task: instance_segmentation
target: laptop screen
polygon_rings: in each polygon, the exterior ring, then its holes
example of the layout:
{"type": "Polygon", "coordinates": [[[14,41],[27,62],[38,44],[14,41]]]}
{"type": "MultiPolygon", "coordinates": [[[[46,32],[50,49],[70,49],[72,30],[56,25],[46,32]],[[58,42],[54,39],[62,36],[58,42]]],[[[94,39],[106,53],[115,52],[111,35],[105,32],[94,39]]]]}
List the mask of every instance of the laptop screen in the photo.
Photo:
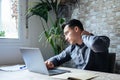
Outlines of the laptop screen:
{"type": "Polygon", "coordinates": [[[25,64],[27,67],[29,71],[41,73],[43,74],[47,74],[48,75],[49,74],[46,66],[44,62],[44,60],[40,50],[38,49],[40,48],[31,48],[23,47],[25,48],[20,48],[20,52],[22,53],[23,59],[25,63],[25,64]]]}

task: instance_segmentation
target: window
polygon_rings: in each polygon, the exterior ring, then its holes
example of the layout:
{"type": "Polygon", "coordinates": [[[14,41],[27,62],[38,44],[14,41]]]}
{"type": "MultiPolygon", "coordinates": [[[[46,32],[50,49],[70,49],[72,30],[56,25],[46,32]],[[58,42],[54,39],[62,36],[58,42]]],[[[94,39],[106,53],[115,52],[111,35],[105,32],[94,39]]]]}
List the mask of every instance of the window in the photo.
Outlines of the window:
{"type": "Polygon", "coordinates": [[[19,18],[18,14],[19,16],[18,12],[19,8],[18,10],[18,0],[0,0],[0,38],[15,38],[15,39],[19,38],[18,33],[18,16],[19,18]]]}

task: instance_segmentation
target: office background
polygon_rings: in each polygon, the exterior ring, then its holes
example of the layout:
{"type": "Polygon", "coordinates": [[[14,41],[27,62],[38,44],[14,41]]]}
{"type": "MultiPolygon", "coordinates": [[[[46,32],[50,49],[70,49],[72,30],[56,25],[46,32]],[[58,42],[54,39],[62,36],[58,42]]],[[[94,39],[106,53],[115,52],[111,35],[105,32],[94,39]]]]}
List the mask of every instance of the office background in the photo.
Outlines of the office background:
{"type": "MultiPolygon", "coordinates": [[[[68,7],[66,7],[66,11],[64,15],[67,21],[68,19],[75,18],[81,20],[86,30],[87,30],[95,34],[96,35],[105,35],[109,37],[110,37],[111,41],[109,50],[112,52],[116,53],[116,56],[117,72],[120,73],[119,64],[120,66],[120,0],[78,0],[77,4],[76,2],[73,3],[69,1],[73,1],[71,0],[65,0],[69,2],[67,2],[63,3],[68,7]]],[[[28,29],[26,29],[26,19],[24,14],[26,10],[26,0],[20,0],[20,9],[22,13],[21,12],[20,29],[20,39],[18,40],[12,40],[0,39],[0,65],[7,64],[16,64],[23,63],[23,62],[19,49],[19,47],[25,46],[34,47],[39,47],[41,50],[45,59],[47,59],[55,54],[52,51],[50,46],[44,47],[42,43],[40,44],[38,41],[38,37],[39,35],[42,30],[41,24],[38,17],[36,16],[32,16],[28,21],[28,29]]],[[[28,0],[28,2],[31,2],[33,0],[28,0]]],[[[34,0],[34,2],[36,1],[40,1],[38,0],[34,0]]],[[[53,16],[54,18],[54,15],[53,16]]]]}

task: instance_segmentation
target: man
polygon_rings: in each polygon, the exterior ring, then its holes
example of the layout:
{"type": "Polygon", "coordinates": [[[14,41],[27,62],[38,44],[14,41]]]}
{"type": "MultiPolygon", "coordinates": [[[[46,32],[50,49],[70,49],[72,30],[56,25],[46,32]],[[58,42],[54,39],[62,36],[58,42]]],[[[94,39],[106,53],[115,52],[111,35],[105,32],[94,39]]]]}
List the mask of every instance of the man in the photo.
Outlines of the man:
{"type": "Polygon", "coordinates": [[[108,37],[104,36],[95,36],[87,31],[85,31],[82,24],[79,20],[73,19],[69,21],[69,22],[62,26],[63,28],[66,41],[67,41],[71,44],[69,46],[58,55],[55,56],[51,58],[46,61],[45,62],[46,65],[48,69],[50,69],[60,65],[72,59],[75,64],[76,68],[81,69],[91,70],[98,71],[102,71],[107,72],[108,70],[108,60],[107,62],[108,58],[107,59],[108,52],[108,48],[110,43],[110,39],[108,37]]]}

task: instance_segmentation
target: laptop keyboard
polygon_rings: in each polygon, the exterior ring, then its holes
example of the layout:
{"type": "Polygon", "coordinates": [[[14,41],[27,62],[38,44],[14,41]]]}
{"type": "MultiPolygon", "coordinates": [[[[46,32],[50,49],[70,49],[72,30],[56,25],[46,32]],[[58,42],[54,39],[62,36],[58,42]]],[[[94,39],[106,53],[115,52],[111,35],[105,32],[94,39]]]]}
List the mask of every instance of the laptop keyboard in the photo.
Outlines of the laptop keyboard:
{"type": "Polygon", "coordinates": [[[59,69],[50,69],[52,70],[48,70],[50,74],[57,74],[69,72],[71,71],[59,69]]]}

